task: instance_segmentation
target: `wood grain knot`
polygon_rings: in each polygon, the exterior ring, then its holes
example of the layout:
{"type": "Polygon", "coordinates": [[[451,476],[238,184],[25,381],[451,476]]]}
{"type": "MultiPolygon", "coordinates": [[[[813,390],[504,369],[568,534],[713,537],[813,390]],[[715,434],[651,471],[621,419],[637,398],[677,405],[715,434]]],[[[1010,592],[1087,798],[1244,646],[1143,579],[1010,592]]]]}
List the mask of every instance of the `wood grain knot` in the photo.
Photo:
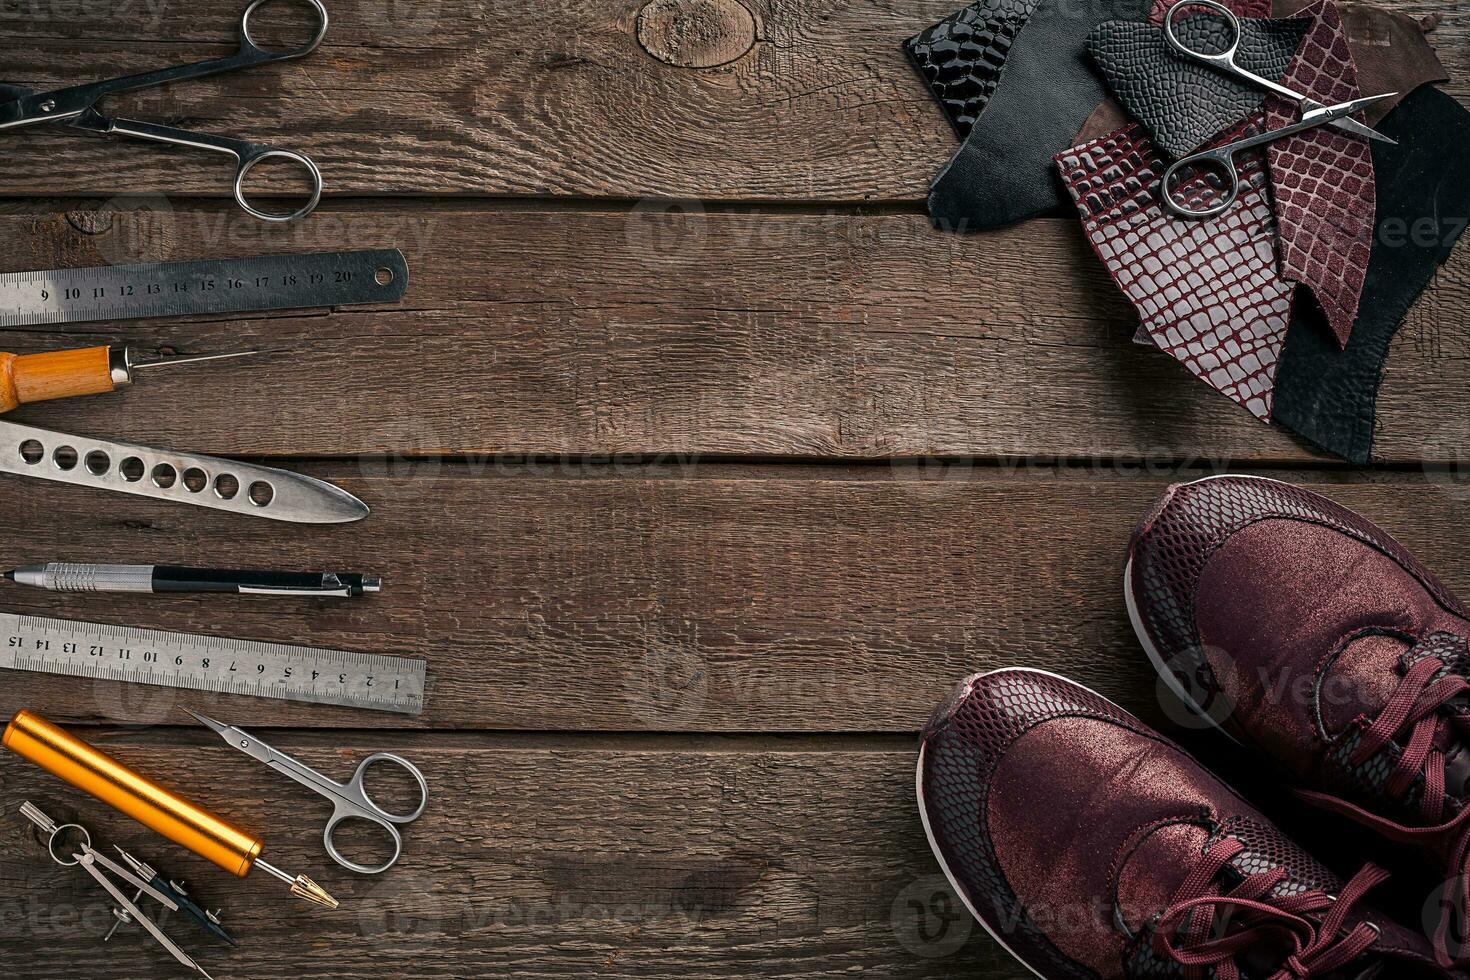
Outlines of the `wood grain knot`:
{"type": "Polygon", "coordinates": [[[107,233],[112,228],[115,212],[109,211],[68,211],[65,215],[68,224],[77,232],[87,235],[99,235],[107,233]]]}
{"type": "Polygon", "coordinates": [[[737,60],[753,48],[757,37],[755,17],[739,0],[652,0],[638,13],[637,24],[639,42],[650,55],[670,65],[694,69],[717,67],[737,60]]]}

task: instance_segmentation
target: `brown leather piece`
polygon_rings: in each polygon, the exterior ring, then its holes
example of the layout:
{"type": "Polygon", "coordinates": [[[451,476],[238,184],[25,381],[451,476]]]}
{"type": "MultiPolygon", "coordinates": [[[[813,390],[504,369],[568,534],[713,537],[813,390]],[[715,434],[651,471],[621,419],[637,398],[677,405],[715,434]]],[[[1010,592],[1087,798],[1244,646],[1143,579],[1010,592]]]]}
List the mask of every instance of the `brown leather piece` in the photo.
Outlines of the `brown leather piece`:
{"type": "MultiPolygon", "coordinates": [[[[1398,92],[1398,97],[1375,106],[1365,114],[1365,122],[1374,125],[1388,114],[1402,99],[1421,86],[1448,80],[1449,76],[1419,21],[1406,15],[1369,4],[1352,3],[1338,5],[1357,69],[1359,86],[1367,93],[1398,92]]],[[[1116,131],[1128,122],[1127,114],[1110,96],[1102,102],[1088,119],[1074,140],[1074,145],[1080,145],[1116,131]]],[[[1271,11],[1272,17],[1289,17],[1298,14],[1311,0],[1277,0],[1271,11]]]]}
{"type": "MultiPolygon", "coordinates": [[[[1449,76],[1418,20],[1402,13],[1363,3],[1343,3],[1338,7],[1357,71],[1359,87],[1367,94],[1396,92],[1398,97],[1373,106],[1364,113],[1364,120],[1371,126],[1386,117],[1404,98],[1423,85],[1447,81],[1449,76]]],[[[1309,5],[1310,0],[1275,0],[1272,17],[1296,16],[1309,5]]]]}
{"type": "Polygon", "coordinates": [[[1109,96],[1095,109],[1073,141],[1074,147],[1096,140],[1115,132],[1127,125],[1130,121],[1126,112],[1116,100],[1109,96]]]}

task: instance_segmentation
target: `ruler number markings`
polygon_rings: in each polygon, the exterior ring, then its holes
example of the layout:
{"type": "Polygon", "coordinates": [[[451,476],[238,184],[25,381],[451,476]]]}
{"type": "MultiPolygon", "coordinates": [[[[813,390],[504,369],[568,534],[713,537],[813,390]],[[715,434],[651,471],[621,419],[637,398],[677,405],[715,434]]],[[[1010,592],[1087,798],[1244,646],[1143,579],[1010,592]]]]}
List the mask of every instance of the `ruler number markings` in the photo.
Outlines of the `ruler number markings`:
{"type": "Polygon", "coordinates": [[[0,614],[0,638],[0,666],[48,673],[120,680],[163,686],[238,693],[315,703],[342,704],[414,713],[422,710],[424,665],[422,661],[267,643],[0,614]]]}

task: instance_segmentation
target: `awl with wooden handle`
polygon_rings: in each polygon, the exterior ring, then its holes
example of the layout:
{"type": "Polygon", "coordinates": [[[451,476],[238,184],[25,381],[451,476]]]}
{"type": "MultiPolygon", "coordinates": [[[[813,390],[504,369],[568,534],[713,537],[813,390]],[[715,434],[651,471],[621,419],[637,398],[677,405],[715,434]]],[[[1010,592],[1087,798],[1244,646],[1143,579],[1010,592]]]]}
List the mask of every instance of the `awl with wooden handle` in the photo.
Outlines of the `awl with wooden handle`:
{"type": "Polygon", "coordinates": [[[178,357],[146,362],[135,362],[128,347],[100,346],[24,355],[0,352],[0,413],[8,412],[23,404],[59,399],[108,393],[132,383],[135,371],[258,355],[266,352],[255,350],[218,354],[178,357]]]}
{"type": "Polygon", "coordinates": [[[289,884],[293,895],[330,910],[339,907],[336,900],[307,876],[291,876],[259,859],[264,843],[157,784],[35,714],[24,709],[16,714],[4,731],[3,745],[18,755],[242,879],[257,868],[289,884]]]}

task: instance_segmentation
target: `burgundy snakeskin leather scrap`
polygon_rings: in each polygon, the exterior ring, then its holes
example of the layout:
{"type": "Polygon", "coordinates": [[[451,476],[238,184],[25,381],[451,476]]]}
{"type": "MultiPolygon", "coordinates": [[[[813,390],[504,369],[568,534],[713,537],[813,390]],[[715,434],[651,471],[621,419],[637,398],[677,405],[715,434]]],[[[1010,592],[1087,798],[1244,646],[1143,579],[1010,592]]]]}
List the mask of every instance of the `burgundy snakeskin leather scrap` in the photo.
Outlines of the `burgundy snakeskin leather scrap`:
{"type": "MultiPolygon", "coordinates": [[[[1366,139],[1326,126],[1269,144],[1267,150],[1280,242],[1282,276],[1311,289],[1340,345],[1345,347],[1354,323],[1372,249],[1376,193],[1371,151],[1366,139]]],[[[1300,12],[1314,21],[1282,84],[1327,106],[1360,97],[1356,68],[1339,12],[1332,0],[1318,0],[1300,12]]],[[[1272,129],[1288,124],[1299,118],[1298,105],[1273,94],[1267,101],[1267,122],[1272,129]]]]}
{"type": "MultiPolygon", "coordinates": [[[[1276,369],[1289,322],[1293,287],[1279,277],[1275,248],[1275,222],[1268,199],[1264,157],[1259,153],[1242,154],[1237,161],[1241,183],[1240,196],[1226,213],[1204,221],[1177,218],[1165,212],[1159,202],[1159,183],[1167,163],[1137,123],[1056,156],[1064,184],[1077,203],[1089,241],[1139,315],[1153,340],[1195,374],[1264,421],[1270,421],[1276,369]]],[[[1198,207],[1220,193],[1218,175],[1202,173],[1181,178],[1180,187],[1198,207]]],[[[1236,128],[1222,139],[1236,139],[1244,130],[1236,128]]]]}

